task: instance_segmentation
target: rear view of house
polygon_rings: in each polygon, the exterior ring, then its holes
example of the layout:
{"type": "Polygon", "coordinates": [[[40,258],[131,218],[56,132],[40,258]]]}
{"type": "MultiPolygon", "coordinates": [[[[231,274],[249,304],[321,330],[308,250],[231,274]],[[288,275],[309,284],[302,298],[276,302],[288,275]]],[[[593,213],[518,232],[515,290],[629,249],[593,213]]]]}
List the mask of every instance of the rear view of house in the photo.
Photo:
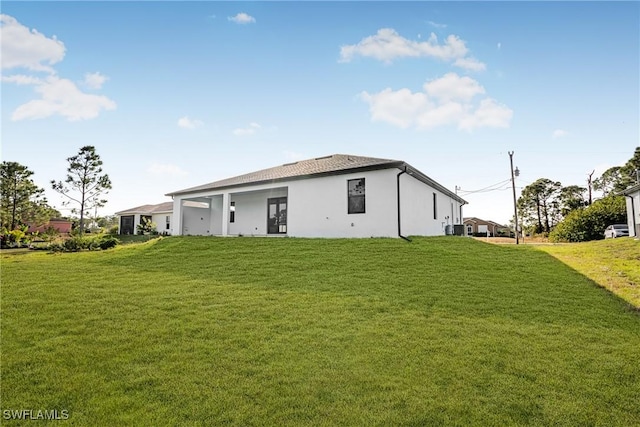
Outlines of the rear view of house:
{"type": "Polygon", "coordinates": [[[467,203],[454,193],[403,161],[339,154],[290,163],[166,194],[173,197],[173,234],[192,235],[235,235],[313,237],[399,237],[411,235],[442,235],[455,224],[462,224],[462,206],[467,203]]]}
{"type": "Polygon", "coordinates": [[[138,226],[145,221],[150,221],[156,224],[155,230],[160,234],[172,234],[173,202],[166,202],[153,205],[144,205],[118,212],[115,213],[119,218],[119,234],[129,235],[130,234],[137,234],[138,226]]]}

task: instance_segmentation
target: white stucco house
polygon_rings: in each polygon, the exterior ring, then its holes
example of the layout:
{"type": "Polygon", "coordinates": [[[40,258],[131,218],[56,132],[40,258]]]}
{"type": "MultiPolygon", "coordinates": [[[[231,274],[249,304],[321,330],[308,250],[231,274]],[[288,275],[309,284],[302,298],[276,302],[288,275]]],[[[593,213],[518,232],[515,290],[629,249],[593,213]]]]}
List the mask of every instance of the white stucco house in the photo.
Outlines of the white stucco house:
{"type": "Polygon", "coordinates": [[[168,193],[173,199],[172,235],[331,237],[405,237],[411,235],[442,235],[456,224],[462,224],[462,208],[466,201],[404,161],[338,154],[294,162],[194,187],[168,193]]]}
{"type": "Polygon", "coordinates": [[[629,236],[635,236],[636,238],[640,238],[640,183],[623,191],[623,195],[625,196],[629,231],[629,236]]]}
{"type": "Polygon", "coordinates": [[[137,228],[144,218],[149,220],[156,224],[156,231],[160,234],[172,235],[173,202],[165,202],[160,204],[150,205],[144,205],[118,212],[116,214],[119,220],[119,234],[137,234],[137,228]]]}

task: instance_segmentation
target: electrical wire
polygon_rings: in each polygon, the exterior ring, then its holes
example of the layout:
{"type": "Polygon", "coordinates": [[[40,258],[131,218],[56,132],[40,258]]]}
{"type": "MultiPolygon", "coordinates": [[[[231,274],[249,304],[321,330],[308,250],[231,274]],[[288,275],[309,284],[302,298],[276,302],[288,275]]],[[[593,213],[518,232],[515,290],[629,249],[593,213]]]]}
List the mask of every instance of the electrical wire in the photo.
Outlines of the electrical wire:
{"type": "Polygon", "coordinates": [[[508,189],[508,187],[502,188],[494,188],[492,187],[502,186],[506,183],[511,182],[511,178],[506,180],[502,181],[483,188],[476,190],[464,190],[460,189],[459,191],[465,194],[460,194],[463,195],[467,195],[477,193],[495,191],[508,189]]]}

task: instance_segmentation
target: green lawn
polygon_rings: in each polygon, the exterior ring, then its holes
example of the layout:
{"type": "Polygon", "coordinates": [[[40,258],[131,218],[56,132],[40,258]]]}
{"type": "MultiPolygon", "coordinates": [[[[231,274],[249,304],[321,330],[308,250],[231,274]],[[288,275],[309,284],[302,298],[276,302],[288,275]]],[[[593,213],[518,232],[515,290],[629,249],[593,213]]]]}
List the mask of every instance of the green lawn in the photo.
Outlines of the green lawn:
{"type": "Polygon", "coordinates": [[[545,245],[538,248],[555,257],[593,280],[610,291],[624,299],[640,310],[640,242],[631,238],[612,239],[572,244],[545,245]]]}
{"type": "MultiPolygon", "coordinates": [[[[316,240],[312,239],[171,237],[102,252],[65,254],[33,253],[2,257],[2,346],[1,409],[67,410],[70,418],[55,425],[105,426],[224,425],[408,425],[519,425],[640,426],[640,315],[626,303],[548,254],[529,246],[497,246],[459,237],[421,238],[408,243],[398,239],[316,240]]],[[[18,421],[3,421],[2,425],[20,425],[18,421]]]]}

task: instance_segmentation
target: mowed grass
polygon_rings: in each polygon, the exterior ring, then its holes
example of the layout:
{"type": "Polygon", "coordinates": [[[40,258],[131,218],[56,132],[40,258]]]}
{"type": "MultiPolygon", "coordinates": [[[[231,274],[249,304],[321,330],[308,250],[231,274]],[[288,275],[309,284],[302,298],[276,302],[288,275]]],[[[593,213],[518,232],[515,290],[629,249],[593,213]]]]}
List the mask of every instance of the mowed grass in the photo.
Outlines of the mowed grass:
{"type": "MultiPolygon", "coordinates": [[[[629,426],[640,425],[640,315],[617,297],[549,255],[531,247],[497,246],[462,238],[419,238],[410,243],[397,239],[321,240],[309,239],[172,237],[98,253],[55,254],[33,253],[2,258],[2,409],[69,410],[69,419],[55,425],[286,425],[409,425],[574,425],[629,426]]],[[[19,425],[19,421],[3,421],[3,425],[19,425]]]]}
{"type": "Polygon", "coordinates": [[[539,246],[539,249],[550,254],[593,280],[612,292],[624,299],[640,310],[640,242],[631,238],[619,238],[581,243],[539,246]]]}

